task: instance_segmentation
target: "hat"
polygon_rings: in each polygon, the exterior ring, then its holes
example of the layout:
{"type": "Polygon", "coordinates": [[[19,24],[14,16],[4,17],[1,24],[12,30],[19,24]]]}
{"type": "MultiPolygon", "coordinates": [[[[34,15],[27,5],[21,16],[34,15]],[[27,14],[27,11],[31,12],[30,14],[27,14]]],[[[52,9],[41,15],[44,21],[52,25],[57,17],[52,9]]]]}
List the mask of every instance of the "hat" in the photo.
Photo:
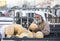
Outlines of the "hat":
{"type": "Polygon", "coordinates": [[[44,13],[45,13],[47,12],[39,11],[35,11],[35,13],[42,16],[44,21],[46,21],[46,19],[44,13]]]}
{"type": "Polygon", "coordinates": [[[35,13],[42,16],[44,21],[46,21],[45,14],[49,14],[53,16],[54,17],[55,17],[57,16],[49,12],[45,12],[40,10],[41,11],[35,11],[35,13]]]}

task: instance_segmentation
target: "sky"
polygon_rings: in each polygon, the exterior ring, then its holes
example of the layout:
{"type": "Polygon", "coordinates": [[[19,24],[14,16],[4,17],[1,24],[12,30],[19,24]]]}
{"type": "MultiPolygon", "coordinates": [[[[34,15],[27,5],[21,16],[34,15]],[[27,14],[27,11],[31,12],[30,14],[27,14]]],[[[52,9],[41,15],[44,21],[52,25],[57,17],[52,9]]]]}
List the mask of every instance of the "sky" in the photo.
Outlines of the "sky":
{"type": "MultiPolygon", "coordinates": [[[[6,0],[7,2],[7,7],[19,6],[20,6],[21,8],[24,3],[25,1],[26,3],[26,1],[32,5],[37,4],[48,1],[46,0],[6,0]],[[35,2],[36,2],[36,3],[35,4],[35,2]]],[[[51,6],[54,6],[56,4],[60,4],[60,0],[53,0],[55,1],[51,3],[54,5],[51,6]]],[[[6,1],[4,0],[0,0],[1,1],[6,1]]]]}
{"type": "MultiPolygon", "coordinates": [[[[10,1],[12,0],[7,0],[7,3],[8,7],[11,7],[16,5],[21,7],[22,5],[22,3],[23,5],[25,1],[29,2],[31,5],[35,5],[34,4],[35,1],[38,3],[44,1],[42,0],[43,1],[38,0],[37,2],[37,0],[20,0],[22,1],[18,0],[14,0],[10,1]]],[[[36,3],[35,2],[35,4],[36,4],[36,3]]]]}

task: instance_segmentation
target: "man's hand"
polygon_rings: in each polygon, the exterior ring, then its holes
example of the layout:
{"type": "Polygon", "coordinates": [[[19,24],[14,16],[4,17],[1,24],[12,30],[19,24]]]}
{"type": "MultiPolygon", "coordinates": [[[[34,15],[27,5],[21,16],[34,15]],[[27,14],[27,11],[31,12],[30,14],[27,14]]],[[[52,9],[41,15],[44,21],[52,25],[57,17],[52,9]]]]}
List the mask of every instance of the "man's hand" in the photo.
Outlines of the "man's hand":
{"type": "Polygon", "coordinates": [[[40,20],[36,21],[33,22],[38,25],[39,25],[43,22],[40,20]]]}

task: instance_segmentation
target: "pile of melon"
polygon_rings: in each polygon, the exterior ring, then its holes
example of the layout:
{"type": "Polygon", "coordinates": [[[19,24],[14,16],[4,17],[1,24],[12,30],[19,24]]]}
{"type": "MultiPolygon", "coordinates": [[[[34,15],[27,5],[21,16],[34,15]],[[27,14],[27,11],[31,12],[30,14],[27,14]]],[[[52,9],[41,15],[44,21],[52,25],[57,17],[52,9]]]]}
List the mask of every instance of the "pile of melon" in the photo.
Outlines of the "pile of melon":
{"type": "Polygon", "coordinates": [[[22,25],[18,24],[13,24],[6,27],[5,28],[5,34],[7,38],[9,38],[13,36],[15,36],[19,38],[44,38],[44,37],[43,33],[39,31],[35,32],[34,32],[37,28],[38,26],[36,24],[32,23],[29,27],[29,29],[24,28],[22,25]],[[33,32],[30,31],[31,29],[32,31],[33,32]],[[15,34],[14,35],[14,33],[15,33],[15,34]]]}

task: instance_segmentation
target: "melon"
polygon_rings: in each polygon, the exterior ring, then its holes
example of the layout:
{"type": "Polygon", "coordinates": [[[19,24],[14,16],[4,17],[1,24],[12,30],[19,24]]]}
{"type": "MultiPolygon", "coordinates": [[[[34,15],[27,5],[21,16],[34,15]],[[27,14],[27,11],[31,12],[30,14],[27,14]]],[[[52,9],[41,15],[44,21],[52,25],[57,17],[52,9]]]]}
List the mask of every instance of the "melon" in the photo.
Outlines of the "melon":
{"type": "Polygon", "coordinates": [[[28,33],[22,33],[21,35],[20,33],[20,38],[25,38],[23,37],[28,38],[29,38],[29,37],[28,33]]]}
{"type": "Polygon", "coordinates": [[[33,33],[30,31],[28,31],[29,38],[34,38],[33,33]]]}
{"type": "Polygon", "coordinates": [[[36,31],[37,31],[38,27],[35,23],[33,23],[29,26],[29,30],[36,31]]]}
{"type": "Polygon", "coordinates": [[[26,28],[20,28],[19,27],[17,35],[18,34],[22,34],[20,33],[28,32],[26,28]]]}
{"type": "Polygon", "coordinates": [[[42,32],[39,31],[35,33],[35,38],[44,38],[44,36],[42,32]]]}
{"type": "Polygon", "coordinates": [[[10,26],[5,27],[5,33],[7,37],[9,37],[13,35],[14,33],[14,29],[13,25],[8,25],[10,26]]]}

